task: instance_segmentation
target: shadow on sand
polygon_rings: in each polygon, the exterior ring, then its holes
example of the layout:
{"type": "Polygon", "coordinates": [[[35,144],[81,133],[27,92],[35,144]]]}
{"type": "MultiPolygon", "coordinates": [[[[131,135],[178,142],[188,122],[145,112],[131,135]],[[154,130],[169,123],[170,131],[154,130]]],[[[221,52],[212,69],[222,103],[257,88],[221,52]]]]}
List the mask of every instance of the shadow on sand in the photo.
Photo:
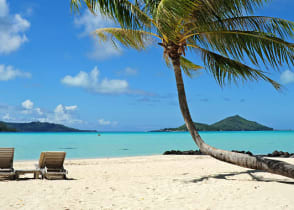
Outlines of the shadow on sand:
{"type": "Polygon", "coordinates": [[[231,180],[242,181],[239,179],[233,177],[239,175],[244,174],[248,174],[251,178],[252,179],[241,180],[244,181],[249,181],[268,182],[275,182],[279,183],[288,184],[294,185],[294,180],[292,181],[285,180],[279,179],[270,179],[262,177],[256,176],[256,173],[260,172],[264,172],[263,171],[257,170],[248,170],[246,171],[238,172],[224,173],[206,176],[200,178],[194,179],[188,182],[198,183],[207,180],[211,178],[218,179],[228,180],[233,181],[231,180]],[[232,177],[233,178],[228,178],[228,177],[232,177]]]}

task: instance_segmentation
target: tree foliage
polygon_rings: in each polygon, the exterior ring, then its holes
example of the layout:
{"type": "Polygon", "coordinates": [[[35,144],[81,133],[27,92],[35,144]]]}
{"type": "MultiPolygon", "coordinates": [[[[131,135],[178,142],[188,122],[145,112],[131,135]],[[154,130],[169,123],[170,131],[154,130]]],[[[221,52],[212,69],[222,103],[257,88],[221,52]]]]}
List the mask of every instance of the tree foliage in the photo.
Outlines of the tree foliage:
{"type": "Polygon", "coordinates": [[[126,47],[143,50],[157,39],[164,50],[164,56],[167,66],[171,64],[171,59],[175,50],[181,55],[180,62],[182,69],[188,76],[192,76],[192,72],[203,68],[212,74],[218,83],[222,86],[230,82],[246,81],[251,80],[255,81],[262,79],[272,84],[278,90],[281,85],[269,78],[269,69],[278,70],[283,64],[294,65],[294,45],[286,40],[294,37],[294,23],[283,19],[263,16],[254,16],[254,10],[264,5],[269,0],[131,0],[71,0],[71,5],[74,11],[79,11],[82,6],[86,5],[94,15],[99,12],[111,18],[121,27],[98,29],[95,32],[102,41],[111,40],[115,45],[119,43],[126,47]],[[201,55],[204,67],[196,64],[186,58],[188,52],[195,55],[201,55]]]}

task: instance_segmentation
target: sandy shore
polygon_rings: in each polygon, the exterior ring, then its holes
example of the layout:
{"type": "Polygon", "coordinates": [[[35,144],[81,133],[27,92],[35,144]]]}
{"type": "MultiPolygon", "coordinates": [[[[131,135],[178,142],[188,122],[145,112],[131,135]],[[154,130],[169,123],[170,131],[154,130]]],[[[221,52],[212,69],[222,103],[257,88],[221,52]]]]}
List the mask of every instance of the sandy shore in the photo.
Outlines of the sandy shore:
{"type": "MultiPolygon", "coordinates": [[[[0,209],[51,209],[80,209],[84,210],[91,209],[192,209],[260,209],[264,210],[275,209],[294,209],[294,180],[289,179],[281,176],[258,172],[238,167],[218,161],[206,156],[149,156],[147,157],[138,157],[80,160],[66,160],[65,167],[69,172],[68,176],[70,180],[43,180],[25,179],[18,181],[0,181],[0,209]]],[[[15,162],[15,169],[28,169],[33,167],[36,162],[15,162]]],[[[284,159],[289,162],[294,163],[294,159],[284,159]]]]}

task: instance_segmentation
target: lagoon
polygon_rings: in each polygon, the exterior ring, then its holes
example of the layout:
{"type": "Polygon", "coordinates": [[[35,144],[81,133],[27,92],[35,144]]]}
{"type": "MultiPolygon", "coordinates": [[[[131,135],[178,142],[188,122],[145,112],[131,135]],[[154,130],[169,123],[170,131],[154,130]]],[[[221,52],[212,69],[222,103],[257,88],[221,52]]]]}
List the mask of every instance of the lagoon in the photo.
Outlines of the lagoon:
{"type": "MultiPolygon", "coordinates": [[[[88,158],[116,157],[150,155],[161,154],[167,150],[193,150],[198,149],[192,139],[188,132],[164,132],[160,133],[144,132],[109,132],[103,133],[99,136],[95,133],[0,133],[0,147],[15,147],[15,160],[33,160],[38,159],[41,151],[67,151],[67,158],[77,159],[88,158]]],[[[255,154],[264,154],[272,152],[275,150],[280,150],[294,153],[294,131],[245,131],[231,132],[228,131],[224,132],[200,132],[204,140],[209,144],[215,147],[230,150],[249,150],[255,154]]]]}

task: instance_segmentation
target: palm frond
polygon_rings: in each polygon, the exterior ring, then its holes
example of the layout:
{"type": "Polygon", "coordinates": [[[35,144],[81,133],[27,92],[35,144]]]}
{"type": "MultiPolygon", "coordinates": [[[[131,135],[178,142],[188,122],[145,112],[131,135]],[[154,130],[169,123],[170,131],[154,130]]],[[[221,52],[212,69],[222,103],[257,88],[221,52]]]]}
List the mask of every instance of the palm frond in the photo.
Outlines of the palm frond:
{"type": "MultiPolygon", "coordinates": [[[[99,29],[95,32],[102,41],[110,40],[115,44],[119,42],[126,47],[133,48],[139,50],[145,49],[153,38],[150,37],[155,37],[160,39],[164,50],[164,57],[168,66],[171,64],[170,49],[185,46],[180,50],[174,51],[184,55],[186,48],[198,48],[202,55],[206,68],[211,72],[221,86],[230,81],[242,81],[262,79],[272,84],[277,89],[281,88],[279,84],[268,77],[264,71],[258,70],[242,63],[250,60],[252,64],[258,67],[261,62],[267,67],[273,67],[277,69],[283,64],[294,65],[294,45],[284,40],[294,37],[294,23],[283,19],[251,15],[255,8],[259,7],[271,0],[70,0],[72,8],[78,10],[84,2],[93,13],[98,11],[114,19],[123,28],[113,28],[99,29]]],[[[192,72],[202,68],[183,57],[180,60],[182,70],[190,77],[192,72]]]]}
{"type": "Polygon", "coordinates": [[[153,17],[155,17],[157,12],[158,6],[161,1],[162,0],[143,0],[144,4],[144,10],[145,12],[153,17]]]}
{"type": "Polygon", "coordinates": [[[222,27],[222,20],[227,19],[241,17],[245,15],[251,14],[255,8],[262,6],[265,3],[269,0],[197,0],[193,1],[198,5],[196,7],[192,7],[185,12],[187,19],[184,21],[188,29],[194,28],[194,30],[206,31],[217,30],[210,27],[214,26],[219,28],[219,23],[222,27]]]}
{"type": "Polygon", "coordinates": [[[234,59],[246,61],[247,56],[253,64],[258,66],[259,58],[267,68],[269,65],[277,69],[284,63],[289,65],[294,63],[293,54],[294,56],[294,45],[270,34],[253,31],[214,31],[212,32],[200,32],[191,37],[193,39],[188,39],[188,44],[198,45],[202,46],[207,49],[211,49],[219,52],[227,57],[232,56],[234,59]]]}
{"type": "Polygon", "coordinates": [[[205,16],[214,18],[215,20],[220,19],[224,19],[232,17],[236,17],[243,16],[244,12],[246,14],[252,14],[255,8],[261,7],[261,6],[270,1],[271,0],[200,0],[201,4],[200,5],[193,13],[197,17],[199,13],[205,16]]]}
{"type": "Polygon", "coordinates": [[[153,18],[154,18],[159,29],[169,40],[176,41],[178,38],[176,31],[177,25],[178,27],[179,20],[183,20],[188,18],[191,14],[194,8],[197,8],[197,2],[200,0],[161,0],[157,8],[156,13],[153,18]]]}
{"type": "Polygon", "coordinates": [[[124,46],[129,48],[133,48],[138,50],[142,50],[146,48],[147,44],[148,46],[152,40],[152,36],[156,37],[160,39],[161,39],[161,37],[157,35],[150,32],[143,31],[139,30],[126,29],[118,28],[103,28],[95,30],[95,34],[103,41],[107,41],[110,40],[116,47],[116,40],[124,46]]]}
{"type": "Polygon", "coordinates": [[[81,4],[80,0],[70,0],[70,6],[71,10],[75,12],[79,12],[81,5],[81,4]]]}
{"type": "Polygon", "coordinates": [[[188,77],[192,78],[193,76],[193,72],[195,72],[201,69],[203,69],[203,67],[196,64],[195,64],[186,58],[182,56],[181,55],[180,61],[181,67],[183,71],[188,77]]]}
{"type": "Polygon", "coordinates": [[[262,78],[263,80],[270,83],[275,89],[279,90],[281,87],[281,85],[267,76],[266,72],[252,68],[240,62],[207,50],[197,46],[190,45],[191,47],[195,47],[195,50],[200,52],[206,69],[210,71],[220,86],[223,86],[228,83],[241,81],[245,82],[246,81],[257,81],[262,78]]]}
{"type": "Polygon", "coordinates": [[[163,57],[165,62],[167,66],[167,67],[171,69],[172,67],[172,63],[170,58],[167,53],[163,53],[163,57]]]}
{"type": "MultiPolygon", "coordinates": [[[[140,9],[138,4],[134,4],[127,0],[84,0],[83,1],[94,15],[97,11],[106,16],[111,18],[115,21],[120,24],[120,26],[124,28],[137,29],[144,29],[151,30],[151,26],[154,21],[140,9]]],[[[82,0],[75,0],[71,0],[71,6],[73,9],[78,11],[81,6],[82,6],[81,2],[82,0]]]]}
{"type": "Polygon", "coordinates": [[[275,34],[281,38],[285,38],[292,37],[294,36],[294,22],[278,18],[269,17],[265,16],[244,16],[242,17],[238,17],[221,20],[222,26],[224,26],[228,30],[252,31],[264,32],[265,33],[275,34]]]}
{"type": "Polygon", "coordinates": [[[294,22],[278,18],[269,17],[263,16],[244,16],[240,17],[237,17],[225,19],[212,20],[208,24],[207,19],[199,22],[199,18],[197,21],[190,21],[186,22],[185,28],[187,29],[183,38],[188,35],[194,33],[201,31],[220,31],[227,30],[225,31],[231,30],[236,31],[234,30],[243,31],[256,31],[266,33],[274,34],[279,37],[285,39],[285,38],[294,37],[294,22]]]}

